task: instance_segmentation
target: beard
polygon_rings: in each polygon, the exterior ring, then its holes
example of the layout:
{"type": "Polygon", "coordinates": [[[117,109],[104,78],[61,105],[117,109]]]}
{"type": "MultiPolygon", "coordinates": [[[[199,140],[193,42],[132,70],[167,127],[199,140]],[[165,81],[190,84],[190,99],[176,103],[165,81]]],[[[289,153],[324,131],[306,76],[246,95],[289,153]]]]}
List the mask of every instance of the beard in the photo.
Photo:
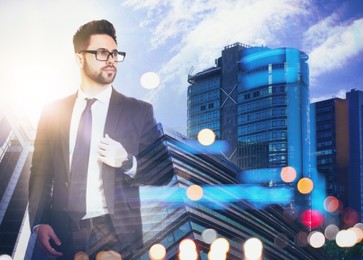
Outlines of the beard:
{"type": "Polygon", "coordinates": [[[109,84],[113,82],[117,73],[117,69],[113,65],[109,65],[101,68],[99,71],[93,70],[90,68],[87,62],[88,61],[85,61],[84,66],[84,71],[87,76],[94,81],[100,84],[104,85],[109,84]],[[106,68],[113,68],[114,70],[114,72],[105,71],[106,68]]]}

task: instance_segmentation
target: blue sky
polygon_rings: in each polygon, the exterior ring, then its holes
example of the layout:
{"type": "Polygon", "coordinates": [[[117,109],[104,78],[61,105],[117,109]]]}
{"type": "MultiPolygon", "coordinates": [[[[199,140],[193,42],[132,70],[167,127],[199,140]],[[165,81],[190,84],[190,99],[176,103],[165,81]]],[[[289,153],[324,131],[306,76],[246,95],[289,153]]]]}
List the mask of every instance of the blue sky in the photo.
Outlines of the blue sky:
{"type": "Polygon", "coordinates": [[[214,65],[214,60],[219,57],[224,46],[238,42],[250,45],[264,45],[271,48],[288,47],[297,48],[309,54],[311,100],[314,101],[338,96],[344,98],[346,92],[353,88],[363,90],[363,0],[338,1],[288,0],[163,0],[107,0],[103,1],[89,0],[65,0],[61,1],[29,0],[27,1],[0,1],[0,28],[1,36],[0,46],[3,51],[3,61],[0,66],[1,105],[9,103],[12,109],[32,116],[38,114],[41,106],[46,102],[74,92],[79,85],[78,70],[74,61],[72,46],[72,36],[80,25],[90,20],[106,18],[114,24],[117,30],[119,49],[127,52],[126,61],[119,66],[118,76],[114,85],[116,89],[128,95],[151,102],[154,106],[157,119],[166,125],[185,134],[186,128],[187,75],[192,66],[195,73],[214,65]],[[159,87],[153,90],[144,89],[139,81],[142,74],[151,71],[156,72],[160,77],[161,83],[159,87]]]}

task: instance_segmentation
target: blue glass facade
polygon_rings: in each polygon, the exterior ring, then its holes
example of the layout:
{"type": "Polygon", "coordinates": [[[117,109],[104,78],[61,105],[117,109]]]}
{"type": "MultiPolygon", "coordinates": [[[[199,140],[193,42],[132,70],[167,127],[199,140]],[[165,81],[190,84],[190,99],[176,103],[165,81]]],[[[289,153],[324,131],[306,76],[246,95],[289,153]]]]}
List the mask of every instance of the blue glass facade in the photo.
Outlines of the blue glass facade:
{"type": "MultiPolygon", "coordinates": [[[[309,70],[307,62],[308,56],[299,50],[291,48],[282,48],[272,49],[265,47],[252,47],[237,43],[226,47],[222,52],[222,56],[217,59],[216,67],[189,76],[188,101],[188,136],[194,138],[200,129],[208,127],[215,131],[220,139],[228,143],[230,150],[224,155],[243,170],[242,181],[254,182],[277,183],[281,182],[279,175],[281,168],[288,165],[294,167],[298,174],[298,178],[304,176],[311,176],[312,172],[311,166],[314,162],[315,145],[310,140],[313,125],[310,120],[309,85],[309,70]],[[212,91],[216,94],[219,90],[219,106],[213,109],[214,116],[210,123],[214,123],[213,128],[203,123],[203,117],[205,113],[201,110],[211,101],[208,97],[212,91]],[[213,80],[215,83],[213,90],[200,87],[213,80]],[[206,100],[197,104],[197,97],[196,92],[206,100]]],[[[218,105],[218,94],[213,101],[218,105]]]]}
{"type": "MultiPolygon", "coordinates": [[[[162,244],[166,250],[166,259],[178,259],[179,245],[183,239],[190,238],[195,242],[199,259],[207,260],[210,246],[203,238],[202,233],[208,229],[214,229],[220,237],[226,238],[230,245],[227,259],[244,259],[242,245],[248,238],[255,237],[262,241],[264,249],[264,259],[328,259],[326,253],[321,249],[317,249],[307,246],[300,246],[297,242],[298,232],[304,230],[302,224],[285,216],[282,207],[275,205],[266,205],[257,209],[251,202],[251,198],[257,196],[258,192],[248,192],[249,186],[240,185],[238,178],[240,169],[220,155],[205,154],[195,148],[193,141],[171,130],[164,130],[164,134],[160,140],[152,145],[139,158],[147,164],[140,167],[152,168],[157,167],[157,171],[174,171],[174,177],[168,185],[160,187],[141,187],[140,193],[145,247],[135,252],[134,259],[149,260],[148,249],[156,243],[162,244]],[[186,196],[187,189],[192,185],[198,185],[203,188],[203,198],[194,202],[186,196]],[[163,161],[162,165],[148,165],[150,160],[144,160],[149,156],[157,156],[156,161],[163,161]],[[242,191],[245,186],[246,199],[241,199],[241,194],[232,191],[231,186],[242,191]],[[282,247],[276,242],[283,233],[287,245],[282,247]],[[225,199],[226,194],[228,198],[237,197],[233,200],[225,199]],[[210,187],[213,194],[207,192],[210,187]]],[[[277,197],[289,199],[279,194],[280,188],[275,187],[270,190],[269,197],[277,193],[277,197]]]]}
{"type": "Polygon", "coordinates": [[[214,76],[211,73],[211,76],[205,79],[201,80],[191,88],[188,89],[188,97],[191,97],[188,100],[188,112],[187,110],[188,118],[188,135],[195,137],[201,129],[205,128],[209,128],[213,130],[219,138],[220,134],[220,79],[218,76],[214,76]]]}
{"type": "Polygon", "coordinates": [[[239,158],[238,165],[243,169],[270,168],[283,167],[287,165],[294,167],[300,175],[305,165],[309,164],[310,156],[307,152],[308,148],[301,140],[309,140],[308,132],[309,128],[308,122],[309,116],[309,90],[307,56],[298,50],[289,48],[270,49],[259,47],[247,49],[242,54],[240,65],[238,91],[238,138],[239,158]]]}

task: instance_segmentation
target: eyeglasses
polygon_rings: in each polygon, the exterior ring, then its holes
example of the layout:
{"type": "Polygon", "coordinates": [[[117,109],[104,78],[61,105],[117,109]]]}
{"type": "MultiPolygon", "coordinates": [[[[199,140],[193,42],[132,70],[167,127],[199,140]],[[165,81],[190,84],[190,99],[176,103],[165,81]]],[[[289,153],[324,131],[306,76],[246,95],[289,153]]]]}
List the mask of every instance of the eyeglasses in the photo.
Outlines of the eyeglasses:
{"type": "Polygon", "coordinates": [[[106,49],[98,49],[96,50],[82,50],[78,52],[81,53],[90,53],[95,55],[96,60],[101,61],[107,61],[111,55],[115,62],[120,62],[124,61],[126,54],[126,52],[122,52],[117,50],[110,51],[106,49]]]}

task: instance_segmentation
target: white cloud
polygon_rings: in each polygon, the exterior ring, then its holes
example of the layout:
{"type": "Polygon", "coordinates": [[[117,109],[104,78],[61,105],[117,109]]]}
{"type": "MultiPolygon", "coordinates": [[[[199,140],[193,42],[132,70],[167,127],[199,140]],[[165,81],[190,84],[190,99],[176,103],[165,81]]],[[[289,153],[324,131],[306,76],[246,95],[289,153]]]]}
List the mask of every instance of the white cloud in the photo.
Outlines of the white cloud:
{"type": "Polygon", "coordinates": [[[317,102],[334,98],[338,98],[345,99],[346,97],[347,90],[345,89],[341,89],[337,91],[336,94],[320,96],[319,97],[315,97],[311,98],[310,102],[313,103],[317,102]]]}
{"type": "Polygon", "coordinates": [[[348,61],[362,52],[363,48],[363,18],[355,21],[347,25],[342,25],[337,23],[336,15],[334,13],[332,16],[325,19],[310,28],[304,36],[306,44],[309,46],[310,51],[309,55],[310,73],[312,80],[318,76],[326,72],[341,68],[346,65],[348,61]]]}
{"type": "Polygon", "coordinates": [[[159,73],[164,84],[151,94],[149,98],[155,98],[160,91],[167,86],[173,89],[173,93],[185,94],[187,84],[186,79],[191,66],[195,66],[195,73],[208,67],[214,66],[214,59],[219,57],[224,46],[238,42],[253,45],[259,45],[279,41],[278,34],[285,30],[289,26],[288,22],[291,17],[297,17],[306,15],[305,0],[223,0],[189,0],[158,1],[154,0],[147,1],[127,0],[126,5],[139,9],[146,8],[147,16],[139,25],[149,27],[152,32],[151,42],[154,48],[172,50],[173,55],[162,67],[159,73]],[[171,47],[167,43],[175,40],[179,41],[171,47]]]}

